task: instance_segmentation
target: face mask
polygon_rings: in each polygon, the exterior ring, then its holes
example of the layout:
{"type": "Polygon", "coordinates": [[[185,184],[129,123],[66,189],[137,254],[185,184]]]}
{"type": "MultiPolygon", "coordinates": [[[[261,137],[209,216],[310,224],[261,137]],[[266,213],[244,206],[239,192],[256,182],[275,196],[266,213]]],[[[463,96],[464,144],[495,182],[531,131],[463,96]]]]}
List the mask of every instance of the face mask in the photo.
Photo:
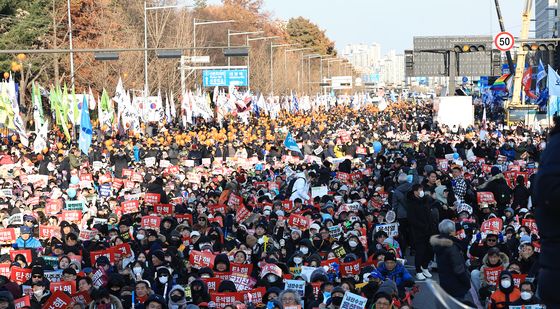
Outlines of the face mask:
{"type": "Polygon", "coordinates": [[[296,257],[293,259],[295,264],[299,264],[298,265],[302,263],[302,258],[298,257],[296,257]]]}
{"type": "Polygon", "coordinates": [[[264,215],[267,216],[269,216],[271,212],[269,210],[265,210],[267,211],[264,211],[264,215]]]}
{"type": "Polygon", "coordinates": [[[160,278],[159,276],[159,281],[160,283],[165,284],[168,282],[168,276],[161,276],[160,278]]]}
{"type": "Polygon", "coordinates": [[[521,295],[520,295],[523,300],[527,300],[531,299],[532,295],[532,293],[530,292],[525,291],[521,292],[521,295]]]}
{"type": "Polygon", "coordinates": [[[308,254],[309,250],[307,247],[300,247],[300,251],[305,255],[306,254],[308,254]]]}
{"type": "Polygon", "coordinates": [[[331,297],[332,303],[333,305],[338,306],[342,303],[343,297],[342,297],[336,296],[338,297],[331,297]]]}
{"type": "Polygon", "coordinates": [[[424,197],[425,194],[424,191],[420,191],[419,193],[419,197],[421,198],[424,197]]]}
{"type": "Polygon", "coordinates": [[[277,277],[276,276],[271,274],[272,275],[268,275],[267,278],[269,282],[273,283],[277,281],[277,277]]]}
{"type": "Polygon", "coordinates": [[[349,241],[349,246],[353,248],[357,246],[358,245],[356,241],[349,241]]]}
{"type": "Polygon", "coordinates": [[[141,274],[143,269],[141,268],[143,267],[133,267],[133,270],[134,274],[141,274]]]}
{"type": "Polygon", "coordinates": [[[511,281],[508,279],[503,279],[505,280],[501,280],[501,283],[502,287],[507,289],[508,288],[511,286],[511,281]]]}
{"type": "Polygon", "coordinates": [[[145,235],[143,234],[137,234],[136,238],[139,240],[143,240],[145,237],[145,235]]]}
{"type": "Polygon", "coordinates": [[[381,169],[381,165],[377,164],[379,165],[376,165],[376,167],[377,169],[381,169]]]}
{"type": "Polygon", "coordinates": [[[33,291],[34,295],[38,298],[42,297],[44,290],[35,290],[37,291],[33,291]]]}
{"type": "Polygon", "coordinates": [[[177,302],[181,300],[182,298],[181,296],[177,295],[171,295],[171,299],[173,302],[177,302]]]}

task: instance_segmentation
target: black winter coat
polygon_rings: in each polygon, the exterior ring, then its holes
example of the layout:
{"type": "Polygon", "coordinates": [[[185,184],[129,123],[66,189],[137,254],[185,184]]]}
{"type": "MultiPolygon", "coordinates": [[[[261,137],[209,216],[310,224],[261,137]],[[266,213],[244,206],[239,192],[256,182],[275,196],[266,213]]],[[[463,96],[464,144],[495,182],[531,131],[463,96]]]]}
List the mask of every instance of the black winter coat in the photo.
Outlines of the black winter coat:
{"type": "Polygon", "coordinates": [[[431,210],[428,199],[426,197],[420,198],[416,198],[413,192],[409,192],[407,198],[407,206],[408,210],[407,213],[412,232],[412,237],[416,240],[422,241],[422,240],[426,241],[428,237],[434,234],[434,228],[431,210]]]}
{"type": "Polygon", "coordinates": [[[465,264],[464,254],[462,251],[460,241],[454,237],[440,234],[441,235],[435,235],[430,238],[430,242],[435,252],[438,263],[438,271],[441,287],[453,297],[463,297],[469,290],[471,286],[469,273],[465,264]]]}

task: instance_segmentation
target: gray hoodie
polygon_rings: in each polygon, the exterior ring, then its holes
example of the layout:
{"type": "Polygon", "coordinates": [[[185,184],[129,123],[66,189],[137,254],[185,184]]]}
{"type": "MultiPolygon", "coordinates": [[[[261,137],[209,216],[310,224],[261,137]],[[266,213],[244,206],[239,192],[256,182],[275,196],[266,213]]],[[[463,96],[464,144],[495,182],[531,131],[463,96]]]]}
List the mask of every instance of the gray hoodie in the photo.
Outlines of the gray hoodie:
{"type": "Polygon", "coordinates": [[[404,182],[399,185],[394,191],[393,193],[391,205],[397,216],[397,219],[406,219],[407,217],[406,197],[408,193],[412,188],[412,183],[404,182]]]}
{"type": "MultiPolygon", "coordinates": [[[[185,297],[176,302],[172,301],[171,296],[169,297],[168,308],[171,309],[186,309],[187,307],[187,302],[185,298],[185,297]]],[[[174,285],[171,289],[169,293],[170,296],[174,291],[179,290],[181,291],[183,295],[185,295],[185,291],[183,287],[179,285],[174,285]]]]}

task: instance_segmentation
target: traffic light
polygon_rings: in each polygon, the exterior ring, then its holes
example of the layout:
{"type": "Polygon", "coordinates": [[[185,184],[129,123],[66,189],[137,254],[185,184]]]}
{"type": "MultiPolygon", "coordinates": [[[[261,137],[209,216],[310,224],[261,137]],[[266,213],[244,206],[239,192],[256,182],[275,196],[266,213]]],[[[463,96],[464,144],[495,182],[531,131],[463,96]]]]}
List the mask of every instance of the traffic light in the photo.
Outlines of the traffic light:
{"type": "Polygon", "coordinates": [[[522,45],[524,51],[552,51],[556,49],[557,42],[535,42],[533,43],[527,42],[522,45]]]}
{"type": "Polygon", "coordinates": [[[474,43],[476,44],[471,43],[470,44],[460,45],[455,45],[454,47],[454,51],[458,53],[475,52],[485,51],[486,50],[486,46],[484,44],[480,43],[474,43]]]}

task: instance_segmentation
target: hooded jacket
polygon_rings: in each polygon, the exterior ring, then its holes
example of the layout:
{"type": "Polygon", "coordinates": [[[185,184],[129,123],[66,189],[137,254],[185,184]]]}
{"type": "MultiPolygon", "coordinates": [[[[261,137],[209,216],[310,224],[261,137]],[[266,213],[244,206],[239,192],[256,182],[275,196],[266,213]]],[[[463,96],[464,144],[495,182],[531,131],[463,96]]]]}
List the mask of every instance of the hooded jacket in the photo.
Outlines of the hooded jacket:
{"type": "Polygon", "coordinates": [[[430,238],[430,243],[432,246],[438,262],[438,269],[440,284],[445,291],[453,297],[463,297],[469,290],[471,286],[470,281],[470,277],[467,269],[465,263],[464,255],[462,251],[462,247],[457,238],[441,234],[439,235],[435,235],[430,238]]]}
{"type": "MultiPolygon", "coordinates": [[[[175,302],[170,298],[168,302],[168,308],[171,309],[186,309],[187,307],[187,302],[185,297],[181,298],[179,301],[175,302]]],[[[183,295],[185,295],[185,291],[183,287],[179,285],[174,285],[176,286],[173,286],[169,293],[170,296],[174,291],[178,290],[182,292],[183,295]]]]}
{"type": "Polygon", "coordinates": [[[407,212],[406,197],[408,193],[412,188],[412,184],[407,182],[403,182],[393,191],[392,201],[391,205],[396,214],[398,219],[405,219],[408,217],[407,212]]]}
{"type": "MultiPolygon", "coordinates": [[[[122,303],[121,302],[117,297],[113,295],[109,295],[110,300],[111,304],[111,305],[115,306],[112,308],[117,309],[123,309],[122,303]]],[[[91,302],[89,306],[90,309],[94,309],[98,308],[95,302],[91,302]]]]}
{"type": "Polygon", "coordinates": [[[497,265],[490,265],[489,263],[488,254],[485,255],[482,261],[483,261],[483,265],[481,266],[480,271],[481,276],[482,286],[487,286],[488,282],[485,277],[484,274],[485,269],[495,267],[502,266],[504,270],[505,268],[506,270],[509,265],[509,258],[505,253],[501,252],[499,253],[500,261],[497,265]]]}
{"type": "Polygon", "coordinates": [[[488,309],[504,309],[509,308],[509,306],[520,299],[520,290],[515,285],[511,273],[507,271],[503,271],[500,275],[500,279],[505,276],[509,277],[511,282],[511,286],[507,288],[503,287],[500,280],[498,284],[498,289],[492,294],[490,298],[490,302],[488,305],[488,309]]]}

